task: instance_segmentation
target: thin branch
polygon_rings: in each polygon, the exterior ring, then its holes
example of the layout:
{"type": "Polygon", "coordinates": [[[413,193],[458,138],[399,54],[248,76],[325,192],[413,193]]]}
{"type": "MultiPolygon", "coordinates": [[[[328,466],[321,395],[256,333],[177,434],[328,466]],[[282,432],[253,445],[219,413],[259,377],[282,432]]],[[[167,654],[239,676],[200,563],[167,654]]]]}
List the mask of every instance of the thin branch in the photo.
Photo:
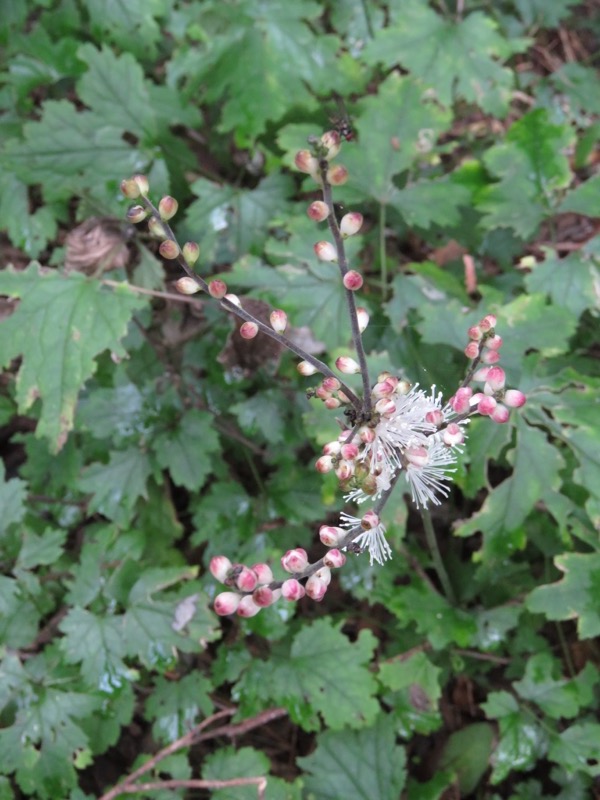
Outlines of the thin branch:
{"type": "Polygon", "coordinates": [[[423,523],[426,539],[436,572],[443,588],[444,593],[447,599],[452,605],[456,605],[456,596],[442,559],[437,540],[430,512],[425,508],[421,508],[420,512],[423,523]]]}
{"type": "Polygon", "coordinates": [[[217,789],[240,786],[256,785],[257,789],[257,800],[264,800],[267,783],[267,779],[263,776],[259,777],[254,777],[238,778],[227,780],[176,779],[139,784],[131,784],[121,789],[120,794],[128,794],[140,792],[158,791],[168,789],[217,789]]]}

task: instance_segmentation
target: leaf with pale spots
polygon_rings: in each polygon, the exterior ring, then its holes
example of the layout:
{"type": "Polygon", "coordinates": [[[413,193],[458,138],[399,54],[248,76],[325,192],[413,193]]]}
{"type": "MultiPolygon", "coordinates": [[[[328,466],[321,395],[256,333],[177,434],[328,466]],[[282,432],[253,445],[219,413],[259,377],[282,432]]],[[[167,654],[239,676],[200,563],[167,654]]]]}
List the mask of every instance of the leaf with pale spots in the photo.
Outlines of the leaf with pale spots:
{"type": "Polygon", "coordinates": [[[41,410],[36,435],[47,438],[54,453],[61,449],[73,424],[78,394],[85,382],[96,370],[96,357],[109,348],[119,356],[126,354],[121,342],[134,311],[148,302],[124,286],[110,290],[78,273],[72,273],[67,277],[54,270],[44,271],[35,263],[22,272],[8,269],[0,273],[0,294],[21,299],[13,314],[0,323],[0,365],[6,368],[14,358],[22,357],[17,378],[17,402],[22,413],[28,412],[36,399],[41,398],[41,410]]]}

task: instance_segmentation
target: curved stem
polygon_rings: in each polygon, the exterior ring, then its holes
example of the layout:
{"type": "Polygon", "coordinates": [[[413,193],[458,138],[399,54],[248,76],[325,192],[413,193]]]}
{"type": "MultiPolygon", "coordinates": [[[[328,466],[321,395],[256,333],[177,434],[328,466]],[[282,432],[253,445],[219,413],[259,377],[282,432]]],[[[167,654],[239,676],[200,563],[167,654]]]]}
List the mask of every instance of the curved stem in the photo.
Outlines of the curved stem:
{"type": "Polygon", "coordinates": [[[435,569],[447,599],[452,605],[456,605],[456,596],[448,575],[445,568],[438,545],[434,527],[429,509],[421,509],[420,512],[424,527],[426,539],[435,569]]]}

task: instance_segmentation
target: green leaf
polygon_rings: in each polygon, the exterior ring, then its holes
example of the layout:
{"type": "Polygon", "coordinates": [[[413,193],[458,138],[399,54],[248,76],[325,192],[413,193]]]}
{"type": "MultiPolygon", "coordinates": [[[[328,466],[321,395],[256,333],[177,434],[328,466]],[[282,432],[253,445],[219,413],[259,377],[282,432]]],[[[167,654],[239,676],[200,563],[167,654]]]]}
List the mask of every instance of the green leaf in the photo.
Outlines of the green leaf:
{"type": "MultiPolygon", "coordinates": [[[[549,79],[560,94],[570,99],[572,105],[580,110],[583,114],[596,115],[600,114],[600,88],[596,79],[596,73],[593,68],[573,61],[565,63],[550,75],[549,79]]],[[[567,0],[572,2],[575,0],[567,0]]]]}
{"type": "Polygon", "coordinates": [[[17,562],[18,567],[22,569],[31,569],[41,565],[52,565],[61,557],[68,531],[48,528],[39,536],[29,531],[24,531],[22,543],[17,562]]]}
{"type": "Polygon", "coordinates": [[[574,189],[569,192],[561,203],[558,209],[559,212],[573,212],[585,215],[591,217],[600,217],[600,175],[594,175],[574,189]]]}
{"type": "Polygon", "coordinates": [[[556,125],[550,122],[549,113],[544,109],[534,109],[512,125],[504,142],[488,149],[484,158],[485,166],[500,180],[481,192],[478,207],[485,213],[484,222],[487,227],[508,227],[524,239],[532,235],[542,220],[553,212],[558,197],[557,192],[570,184],[572,176],[566,151],[574,141],[574,130],[568,125],[556,125]]]}
{"type": "Polygon", "coordinates": [[[135,504],[139,497],[147,498],[147,482],[152,470],[148,455],[137,446],[131,446],[125,450],[113,451],[107,464],[94,463],[85,468],[78,481],[78,487],[80,491],[93,494],[88,509],[92,511],[98,511],[110,519],[124,524],[130,520],[135,504]]]}
{"type": "Polygon", "coordinates": [[[31,213],[27,186],[7,169],[0,176],[0,217],[3,221],[3,226],[14,245],[28,254],[29,258],[37,258],[49,241],[53,239],[57,231],[57,223],[53,209],[47,206],[40,207],[31,213]]]}
{"type": "Polygon", "coordinates": [[[393,23],[377,33],[365,50],[364,57],[370,64],[383,64],[390,69],[398,63],[433,89],[442,105],[449,106],[459,97],[480,105],[486,112],[503,117],[507,110],[514,79],[511,70],[502,66],[501,62],[527,45],[524,40],[507,41],[498,33],[496,21],[478,10],[457,22],[440,16],[426,5],[417,3],[403,3],[393,23]]]}
{"type": "Polygon", "coordinates": [[[164,33],[158,20],[166,14],[168,5],[164,0],[128,0],[125,4],[118,0],[86,0],[85,7],[90,16],[90,20],[94,29],[99,32],[98,39],[103,40],[107,37],[125,50],[133,51],[142,58],[154,57],[157,44],[164,33]]]}
{"type": "Polygon", "coordinates": [[[562,766],[568,773],[583,772],[592,776],[600,776],[600,725],[595,722],[583,722],[571,726],[553,738],[549,750],[549,758],[562,766]]]}
{"type": "Polygon", "coordinates": [[[440,179],[421,181],[409,185],[395,195],[391,204],[403,217],[408,226],[427,229],[433,224],[440,226],[453,226],[459,224],[461,213],[460,208],[470,204],[471,192],[465,187],[452,182],[447,176],[440,179]]]}
{"type": "Polygon", "coordinates": [[[145,708],[145,717],[153,721],[152,732],[156,741],[168,744],[182,736],[198,724],[201,718],[209,716],[214,706],[209,694],[214,690],[212,684],[198,672],[194,672],[175,681],[158,676],[152,693],[148,698],[145,708]]]}
{"type": "MultiPolygon", "coordinates": [[[[258,777],[268,775],[270,766],[269,761],[265,754],[250,747],[243,747],[236,749],[232,747],[220,749],[208,756],[203,767],[202,775],[205,780],[217,781],[245,777],[258,777]]],[[[217,800],[255,800],[257,793],[256,786],[245,786],[213,791],[211,796],[217,800]]],[[[269,777],[268,784],[268,795],[270,799],[273,780],[269,777]]],[[[272,794],[275,800],[283,800],[279,795],[272,794]]]]}
{"type": "MultiPolygon", "coordinates": [[[[586,309],[598,309],[600,304],[597,292],[600,275],[596,260],[584,252],[578,251],[561,259],[549,251],[545,260],[537,264],[533,270],[525,279],[525,284],[531,293],[537,292],[549,295],[555,305],[567,308],[574,316],[579,317],[586,309]]],[[[600,196],[600,183],[596,191],[600,196]]]]}
{"type": "Polygon", "coordinates": [[[437,769],[453,772],[457,778],[458,787],[462,796],[470,795],[476,788],[488,767],[493,748],[493,743],[495,736],[493,725],[483,722],[471,724],[451,734],[446,741],[443,747],[437,769]]]}
{"type": "Polygon", "coordinates": [[[0,507],[3,511],[0,515],[0,536],[4,534],[11,524],[20,522],[25,515],[26,511],[27,483],[19,478],[13,478],[7,481],[5,479],[5,471],[4,462],[0,460],[0,507]]]}
{"type": "Polygon", "coordinates": [[[359,728],[371,723],[377,715],[378,705],[375,699],[375,682],[367,667],[375,640],[370,632],[364,630],[352,645],[339,629],[326,620],[320,620],[302,629],[295,638],[289,653],[273,653],[269,661],[253,661],[237,685],[240,693],[249,702],[265,702],[270,700],[287,708],[293,720],[307,730],[318,729],[317,713],[321,715],[330,729],[359,728]],[[344,665],[343,678],[339,674],[340,663],[344,665]]]}
{"type": "Polygon", "coordinates": [[[247,434],[252,435],[259,431],[270,444],[281,444],[284,439],[284,430],[285,420],[279,391],[268,391],[244,401],[235,404],[230,407],[230,411],[236,416],[241,427],[247,434]]]}
{"type": "Polygon", "coordinates": [[[175,484],[193,491],[200,489],[211,472],[212,466],[211,456],[219,451],[219,440],[214,428],[214,418],[212,414],[195,409],[191,409],[182,416],[174,429],[156,434],[151,442],[159,464],[163,469],[168,469],[175,484]]]}
{"type": "Polygon", "coordinates": [[[514,4],[520,17],[521,17],[528,28],[534,27],[553,28],[557,27],[562,20],[570,14],[571,7],[578,4],[581,0],[555,0],[550,4],[543,0],[514,0],[514,4]]]}
{"type": "Polygon", "coordinates": [[[442,721],[438,706],[438,702],[441,696],[441,688],[440,684],[441,670],[432,663],[425,653],[420,652],[401,659],[397,658],[381,665],[378,676],[383,685],[394,693],[393,703],[394,713],[401,737],[409,739],[414,733],[427,734],[439,727],[442,721]]]}
{"type": "Polygon", "coordinates": [[[397,800],[401,795],[406,781],[406,757],[404,749],[396,744],[396,735],[393,718],[389,716],[379,715],[374,725],[359,731],[348,731],[340,732],[326,731],[318,736],[316,749],[310,756],[297,759],[299,765],[308,773],[304,780],[307,790],[320,800],[374,800],[397,800]]]}
{"type": "Polygon", "coordinates": [[[0,365],[6,366],[16,356],[24,357],[17,378],[17,399],[21,412],[27,411],[38,397],[43,401],[36,436],[46,436],[54,453],[61,449],[72,426],[79,389],[96,369],[95,357],[109,348],[120,356],[126,355],[121,342],[134,311],[147,303],[124,286],[112,291],[76,272],[66,277],[54,271],[44,271],[33,264],[22,273],[9,269],[0,273],[0,293],[22,299],[15,312],[1,323],[0,352],[0,365]]]}
{"type": "Polygon", "coordinates": [[[527,663],[525,675],[523,679],[513,684],[515,689],[521,697],[534,703],[542,709],[546,714],[555,719],[575,717],[579,711],[578,692],[577,685],[565,679],[555,679],[553,675],[558,665],[549,653],[539,653],[530,657],[527,663]]]}
{"type": "Polygon", "coordinates": [[[554,559],[555,566],[566,575],[561,580],[554,584],[539,586],[532,591],[527,599],[527,606],[530,611],[544,614],[548,619],[555,620],[577,619],[577,627],[580,638],[591,638],[600,634],[600,553],[567,553],[554,559]]]}

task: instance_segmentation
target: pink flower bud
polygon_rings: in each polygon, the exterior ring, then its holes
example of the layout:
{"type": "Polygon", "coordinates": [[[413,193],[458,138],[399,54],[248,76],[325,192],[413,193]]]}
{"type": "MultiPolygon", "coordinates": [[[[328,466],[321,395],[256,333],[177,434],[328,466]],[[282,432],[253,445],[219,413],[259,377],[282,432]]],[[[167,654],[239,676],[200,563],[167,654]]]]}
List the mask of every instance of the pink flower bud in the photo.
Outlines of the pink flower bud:
{"type": "Polygon", "coordinates": [[[281,591],[283,598],[289,601],[296,601],[305,596],[305,588],[294,578],[284,581],[281,587],[281,591]]]}
{"type": "Polygon", "coordinates": [[[475,325],[468,329],[468,336],[470,340],[478,341],[483,337],[483,333],[479,325],[475,325]]]}
{"type": "Polygon", "coordinates": [[[252,597],[255,604],[260,607],[266,607],[272,604],[275,600],[275,593],[266,585],[264,586],[260,586],[253,592],[252,597]]]}
{"type": "Polygon", "coordinates": [[[321,201],[315,201],[307,208],[307,214],[309,218],[317,222],[321,222],[327,218],[330,212],[329,208],[325,202],[321,201]]]}
{"type": "Polygon", "coordinates": [[[327,262],[337,262],[337,252],[335,247],[332,243],[325,241],[318,241],[313,248],[315,253],[320,260],[327,262]]]}
{"type": "Polygon", "coordinates": [[[326,564],[318,570],[313,575],[321,580],[328,586],[331,581],[331,570],[326,564]]]}
{"type": "Polygon", "coordinates": [[[321,526],[319,530],[319,536],[322,543],[328,547],[336,547],[341,543],[345,536],[345,531],[339,527],[329,526],[321,526]]]}
{"type": "Polygon", "coordinates": [[[135,199],[140,196],[140,191],[137,182],[132,178],[121,181],[120,188],[123,195],[129,199],[135,199]]]}
{"type": "Polygon", "coordinates": [[[253,592],[258,583],[258,578],[254,571],[244,565],[242,565],[237,567],[236,587],[243,592],[253,592]]]}
{"type": "Polygon", "coordinates": [[[316,176],[319,172],[319,161],[307,150],[302,150],[297,152],[294,161],[296,167],[299,171],[316,176]]]}
{"type": "Polygon", "coordinates": [[[491,367],[487,366],[483,366],[476,371],[473,376],[473,380],[477,382],[482,382],[486,380],[489,371],[491,367]]]}
{"type": "Polygon", "coordinates": [[[273,574],[271,569],[269,565],[261,562],[261,563],[254,564],[251,568],[253,572],[257,575],[259,585],[260,584],[267,584],[273,582],[273,574]]]}
{"type": "Polygon", "coordinates": [[[490,365],[497,363],[500,359],[500,355],[498,351],[484,349],[481,359],[482,363],[490,365]]]}
{"type": "Polygon", "coordinates": [[[358,363],[353,359],[349,357],[342,357],[337,358],[335,363],[338,370],[345,374],[355,374],[360,372],[360,367],[358,363]]]}
{"type": "Polygon", "coordinates": [[[340,390],[338,393],[338,397],[342,403],[346,404],[350,404],[350,400],[344,392],[340,390]]]}
{"type": "Polygon", "coordinates": [[[241,337],[248,340],[256,337],[258,333],[259,329],[258,325],[255,322],[247,321],[240,326],[239,333],[241,337]]]}
{"type": "Polygon", "coordinates": [[[333,548],[326,553],[323,559],[324,564],[330,568],[340,568],[345,564],[346,560],[346,556],[339,549],[333,548]]]}
{"type": "Polygon", "coordinates": [[[341,452],[342,444],[339,440],[334,440],[336,441],[329,442],[324,445],[322,449],[323,453],[327,455],[337,455],[341,452]]]}
{"type": "Polygon", "coordinates": [[[209,569],[214,578],[220,582],[224,583],[232,567],[231,561],[226,556],[216,556],[211,559],[209,566],[209,569]]]}
{"type": "Polygon", "coordinates": [[[452,447],[462,444],[464,441],[464,433],[461,427],[455,423],[450,423],[442,433],[442,439],[447,446],[452,447]]]}
{"type": "Polygon", "coordinates": [[[377,399],[382,398],[389,398],[394,393],[397,383],[397,381],[392,380],[392,376],[388,376],[383,380],[376,383],[372,389],[372,397],[377,399]]]}
{"type": "Polygon", "coordinates": [[[301,548],[296,548],[286,552],[284,556],[281,557],[281,562],[283,567],[287,572],[294,573],[302,572],[308,565],[308,557],[306,551],[301,548]]]}
{"type": "Polygon", "coordinates": [[[341,454],[344,459],[352,461],[358,456],[359,450],[357,444],[350,442],[352,443],[346,443],[341,446],[341,454]]]}
{"type": "Polygon", "coordinates": [[[463,387],[458,389],[455,395],[450,399],[449,403],[454,412],[458,414],[464,413],[470,410],[470,400],[473,394],[473,390],[469,387],[463,387]]]}
{"type": "Polygon", "coordinates": [[[334,165],[328,169],[327,174],[327,181],[332,185],[342,185],[346,183],[349,177],[348,170],[342,165],[334,165]]]}
{"type": "Polygon", "coordinates": [[[238,296],[237,295],[232,293],[225,294],[223,299],[234,305],[239,308],[241,308],[241,302],[238,296]]]}
{"type": "Polygon", "coordinates": [[[209,282],[208,287],[209,294],[216,299],[221,299],[225,297],[227,293],[227,286],[222,280],[216,279],[209,282]]]}
{"type": "Polygon", "coordinates": [[[479,354],[479,345],[476,341],[471,341],[465,348],[464,352],[467,358],[471,359],[475,359],[479,354]]]}
{"type": "Polygon", "coordinates": [[[486,332],[496,327],[497,320],[495,316],[491,314],[488,314],[481,320],[479,324],[482,330],[486,332]]]}
{"type": "Polygon", "coordinates": [[[477,409],[480,414],[485,415],[491,415],[497,406],[497,402],[494,397],[482,395],[478,403],[477,409]]]}
{"type": "Polygon", "coordinates": [[[340,407],[342,404],[340,400],[333,397],[325,399],[324,403],[325,407],[330,410],[334,410],[340,407]]]}
{"type": "Polygon", "coordinates": [[[496,407],[489,416],[495,423],[503,424],[507,422],[509,418],[509,410],[502,403],[498,403],[496,407]]]}
{"type": "Polygon", "coordinates": [[[526,396],[522,391],[510,389],[505,392],[504,401],[506,405],[512,408],[518,408],[522,406],[526,403],[526,396]]]}
{"type": "Polygon", "coordinates": [[[270,317],[270,322],[272,327],[275,331],[279,333],[283,333],[286,329],[288,320],[286,314],[283,310],[277,309],[271,312],[270,317]]]}
{"type": "Polygon", "coordinates": [[[356,291],[360,289],[363,285],[363,279],[362,275],[358,272],[354,270],[350,270],[343,276],[343,284],[346,289],[350,291],[356,291]]]}
{"type": "Polygon", "coordinates": [[[375,440],[376,436],[374,429],[366,426],[364,426],[359,429],[358,434],[361,441],[366,444],[370,444],[375,440]]]}
{"type": "Polygon", "coordinates": [[[427,448],[423,446],[413,446],[406,449],[405,454],[407,461],[414,466],[421,468],[425,467],[429,461],[429,456],[427,448]]]}
{"type": "Polygon", "coordinates": [[[149,191],[149,182],[146,176],[139,174],[135,174],[132,179],[137,183],[140,195],[146,196],[149,191]]]}
{"type": "Polygon", "coordinates": [[[167,239],[160,244],[159,249],[160,254],[166,259],[172,260],[177,258],[180,253],[180,249],[177,243],[171,239],[167,239]]]}
{"type": "Polygon", "coordinates": [[[354,462],[344,460],[340,460],[335,468],[335,474],[341,482],[346,481],[354,475],[355,471],[355,466],[354,462]]]}
{"type": "Polygon", "coordinates": [[[360,333],[364,332],[368,326],[370,318],[368,313],[365,308],[361,307],[356,308],[357,316],[358,326],[360,333]]]}
{"type": "Polygon", "coordinates": [[[339,390],[341,387],[340,381],[334,377],[327,377],[322,380],[322,385],[326,391],[331,391],[331,392],[339,390]]]}
{"type": "Polygon", "coordinates": [[[484,347],[493,350],[499,350],[502,345],[503,341],[502,337],[496,334],[496,335],[492,336],[484,341],[484,347]]]}
{"type": "Polygon", "coordinates": [[[361,527],[365,530],[371,530],[379,526],[380,522],[379,516],[373,511],[371,510],[365,513],[361,520],[361,527]]]}
{"type": "Polygon", "coordinates": [[[388,417],[392,415],[396,412],[396,404],[391,398],[387,397],[382,397],[375,405],[375,410],[380,414],[384,416],[388,417]]]}
{"type": "Polygon", "coordinates": [[[327,584],[315,575],[313,575],[307,580],[305,589],[306,595],[315,601],[320,602],[323,598],[327,590],[327,584]]]}
{"type": "Polygon", "coordinates": [[[196,293],[200,291],[200,287],[197,282],[193,279],[189,277],[185,276],[175,281],[174,285],[178,292],[187,295],[191,295],[196,293]]]}
{"type": "Polygon", "coordinates": [[[333,470],[334,464],[332,456],[328,455],[324,455],[319,458],[315,463],[315,467],[319,473],[324,474],[329,472],[333,470]]]}
{"type": "Polygon", "coordinates": [[[327,149],[327,151],[324,157],[328,160],[334,158],[339,152],[341,146],[339,133],[335,130],[331,130],[326,132],[322,135],[320,140],[322,145],[327,149]]]}
{"type": "Polygon", "coordinates": [[[128,209],[127,214],[127,220],[131,223],[136,224],[144,220],[148,216],[148,211],[144,207],[140,205],[136,205],[128,209]]]}
{"type": "Polygon", "coordinates": [[[301,361],[296,368],[299,373],[305,377],[310,376],[318,372],[318,369],[314,365],[307,361],[301,361]]]}
{"type": "Polygon", "coordinates": [[[354,235],[361,229],[363,222],[363,216],[358,212],[350,212],[343,216],[340,222],[340,231],[344,237],[348,237],[354,235]]]}
{"type": "Polygon", "coordinates": [[[195,242],[190,241],[185,243],[182,249],[182,253],[187,264],[191,267],[195,264],[199,257],[200,251],[199,245],[195,242]]]}
{"type": "Polygon", "coordinates": [[[148,219],[148,228],[150,233],[154,238],[159,239],[163,239],[165,235],[165,231],[163,223],[159,219],[158,217],[153,216],[148,219]]]}
{"type": "Polygon", "coordinates": [[[238,616],[246,618],[255,616],[262,608],[256,603],[251,595],[247,595],[240,600],[237,610],[238,616]]]}
{"type": "Polygon", "coordinates": [[[227,592],[223,592],[217,595],[214,602],[214,609],[217,614],[223,616],[234,613],[237,609],[241,600],[241,596],[237,593],[228,591],[227,592]]]}
{"type": "Polygon", "coordinates": [[[158,208],[159,214],[162,220],[166,221],[172,218],[176,213],[178,209],[178,203],[176,199],[170,196],[163,196],[159,202],[158,208]]]}
{"type": "MultiPolygon", "coordinates": [[[[489,369],[486,380],[486,386],[491,388],[492,392],[496,392],[504,389],[506,376],[504,371],[501,367],[495,366],[489,369]]],[[[484,394],[489,394],[487,393],[484,386],[484,394]]]]}
{"type": "Polygon", "coordinates": [[[430,424],[438,428],[441,426],[444,420],[444,416],[441,410],[435,409],[430,411],[425,414],[425,421],[430,424]]]}

